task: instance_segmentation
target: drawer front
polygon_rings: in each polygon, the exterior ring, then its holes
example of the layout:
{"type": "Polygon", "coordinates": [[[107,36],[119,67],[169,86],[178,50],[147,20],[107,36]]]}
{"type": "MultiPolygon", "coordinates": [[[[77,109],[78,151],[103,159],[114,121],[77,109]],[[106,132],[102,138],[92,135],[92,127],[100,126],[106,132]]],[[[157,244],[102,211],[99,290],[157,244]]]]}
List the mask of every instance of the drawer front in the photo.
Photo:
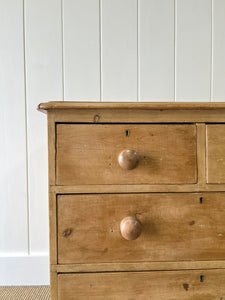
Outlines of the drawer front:
{"type": "Polygon", "coordinates": [[[179,193],[173,194],[169,193],[147,194],[108,194],[86,195],[59,195],[57,199],[58,219],[58,264],[77,263],[114,262],[172,261],[207,260],[225,260],[225,220],[224,216],[225,206],[225,193],[179,193]]]}
{"type": "Polygon", "coordinates": [[[97,300],[101,299],[124,300],[144,300],[148,299],[155,300],[221,300],[225,297],[225,270],[193,270],[189,271],[139,272],[108,273],[86,274],[58,274],[58,286],[59,300],[84,300],[88,299],[97,300]]]}
{"type": "Polygon", "coordinates": [[[207,144],[207,183],[225,183],[225,125],[221,124],[217,125],[207,125],[207,132],[206,136],[207,144]]]}
{"type": "Polygon", "coordinates": [[[196,183],[196,126],[191,124],[176,125],[172,124],[166,125],[134,125],[128,124],[124,125],[86,124],[57,124],[57,144],[56,181],[58,185],[93,184],[171,184],[196,183]]]}

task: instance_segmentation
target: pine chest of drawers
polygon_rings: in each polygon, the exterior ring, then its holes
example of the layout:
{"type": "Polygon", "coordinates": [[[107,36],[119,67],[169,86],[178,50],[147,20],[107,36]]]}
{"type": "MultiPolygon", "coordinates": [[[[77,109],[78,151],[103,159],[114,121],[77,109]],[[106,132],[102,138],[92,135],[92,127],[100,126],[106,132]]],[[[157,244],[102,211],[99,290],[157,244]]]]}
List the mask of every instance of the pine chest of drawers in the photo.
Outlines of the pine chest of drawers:
{"type": "Polygon", "coordinates": [[[38,110],[47,112],[48,122],[49,171],[50,263],[51,300],[67,300],[105,299],[126,300],[187,300],[225,300],[225,104],[213,103],[106,103],[50,102],[40,104],[38,110]]]}

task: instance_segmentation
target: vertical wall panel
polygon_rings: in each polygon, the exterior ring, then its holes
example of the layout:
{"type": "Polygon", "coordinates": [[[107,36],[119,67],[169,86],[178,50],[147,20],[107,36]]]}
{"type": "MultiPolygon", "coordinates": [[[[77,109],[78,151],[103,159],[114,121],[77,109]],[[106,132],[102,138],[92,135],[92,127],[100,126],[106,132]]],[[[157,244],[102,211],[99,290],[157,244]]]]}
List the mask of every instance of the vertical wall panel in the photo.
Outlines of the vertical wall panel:
{"type": "Polygon", "coordinates": [[[0,122],[1,126],[0,135],[1,144],[0,151],[0,164],[1,168],[0,175],[0,189],[1,193],[0,200],[0,252],[10,254],[18,252],[27,253],[28,247],[27,216],[27,195],[26,162],[26,131],[25,104],[23,46],[23,0],[2,0],[0,3],[0,82],[0,122]]]}
{"type": "Polygon", "coordinates": [[[210,89],[211,67],[211,0],[176,0],[177,8],[177,19],[176,28],[177,32],[176,49],[176,101],[210,101],[210,89]]]}
{"type": "Polygon", "coordinates": [[[116,101],[137,101],[137,0],[102,0],[101,10],[102,12],[102,90],[103,100],[116,101]]]}
{"type": "Polygon", "coordinates": [[[140,57],[140,62],[139,64],[140,70],[139,74],[140,78],[140,100],[155,101],[174,101],[174,0],[140,0],[139,13],[139,39],[140,49],[139,53],[140,57]]]}
{"type": "Polygon", "coordinates": [[[48,251],[48,196],[47,145],[47,133],[46,116],[36,110],[38,103],[46,101],[62,99],[62,70],[61,27],[61,0],[26,0],[25,5],[25,18],[26,24],[25,28],[26,36],[26,48],[27,100],[28,134],[28,161],[30,212],[30,249],[31,253],[48,251]]]}
{"type": "Polygon", "coordinates": [[[63,17],[64,29],[63,33],[64,37],[64,68],[65,90],[65,100],[89,100],[87,101],[96,100],[94,101],[100,100],[100,45],[99,41],[100,37],[99,10],[99,0],[65,0],[63,3],[63,17]]]}
{"type": "Polygon", "coordinates": [[[225,101],[225,0],[213,0],[213,70],[212,100],[215,101],[225,101]]]}

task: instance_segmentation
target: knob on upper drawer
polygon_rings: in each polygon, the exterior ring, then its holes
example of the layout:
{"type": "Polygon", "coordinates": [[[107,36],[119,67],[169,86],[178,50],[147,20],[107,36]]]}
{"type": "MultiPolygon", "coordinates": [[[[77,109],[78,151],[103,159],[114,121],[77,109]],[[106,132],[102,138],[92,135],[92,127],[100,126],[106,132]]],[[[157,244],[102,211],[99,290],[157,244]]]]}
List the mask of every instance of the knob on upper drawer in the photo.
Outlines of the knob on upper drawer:
{"type": "Polygon", "coordinates": [[[192,124],[87,124],[57,124],[56,129],[56,184],[64,186],[72,185],[107,185],[172,184],[185,184],[196,183],[197,179],[197,169],[196,164],[197,160],[196,149],[196,125],[192,124]],[[129,134],[125,133],[129,125],[129,134]]]}
{"type": "Polygon", "coordinates": [[[121,235],[127,240],[134,240],[138,238],[140,236],[142,229],[141,223],[134,217],[128,216],[121,221],[120,226],[121,235]]]}
{"type": "Polygon", "coordinates": [[[139,161],[139,157],[136,151],[132,150],[124,150],[119,154],[118,159],[118,160],[120,167],[126,170],[129,170],[133,169],[138,165],[139,161]]]}

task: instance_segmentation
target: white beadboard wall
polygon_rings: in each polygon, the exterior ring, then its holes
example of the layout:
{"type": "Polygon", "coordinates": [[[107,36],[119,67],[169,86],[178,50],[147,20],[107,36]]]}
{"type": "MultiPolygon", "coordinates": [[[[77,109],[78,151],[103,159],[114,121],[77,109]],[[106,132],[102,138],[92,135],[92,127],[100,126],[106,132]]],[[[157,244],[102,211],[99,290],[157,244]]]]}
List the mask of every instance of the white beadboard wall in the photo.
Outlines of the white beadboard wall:
{"type": "Polygon", "coordinates": [[[202,101],[208,102],[225,101],[225,0],[38,0],[0,0],[0,105],[1,144],[0,153],[0,187],[1,191],[0,202],[0,285],[49,284],[48,265],[48,214],[47,175],[47,139],[46,116],[36,111],[37,103],[53,100],[101,101],[202,101]]]}

